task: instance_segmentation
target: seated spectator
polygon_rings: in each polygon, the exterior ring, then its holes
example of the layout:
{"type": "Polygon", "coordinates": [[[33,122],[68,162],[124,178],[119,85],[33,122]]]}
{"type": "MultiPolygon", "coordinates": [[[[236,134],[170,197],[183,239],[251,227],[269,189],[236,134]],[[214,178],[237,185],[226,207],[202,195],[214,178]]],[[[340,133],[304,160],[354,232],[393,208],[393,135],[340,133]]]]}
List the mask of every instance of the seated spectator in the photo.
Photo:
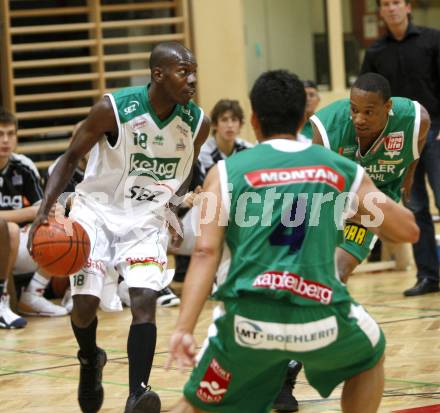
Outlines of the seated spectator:
{"type": "MultiPolygon", "coordinates": [[[[19,228],[17,224],[8,222],[4,219],[0,218],[0,241],[1,245],[0,252],[0,328],[9,329],[22,328],[26,326],[27,321],[12,311],[10,303],[10,297],[8,294],[8,286],[11,294],[15,294],[14,283],[12,276],[12,266],[15,260],[15,254],[18,249],[19,239],[19,228]]],[[[0,124],[0,153],[2,149],[3,138],[1,125],[0,124]]],[[[0,175],[0,185],[3,178],[0,175]]],[[[3,195],[0,200],[3,204],[3,195]]],[[[13,298],[15,303],[15,296],[13,298]]]]}
{"type": "MultiPolygon", "coordinates": [[[[37,206],[42,196],[42,192],[39,175],[36,167],[32,161],[25,156],[13,153],[17,143],[17,122],[14,115],[0,108],[0,217],[8,226],[8,231],[1,231],[0,245],[9,245],[9,253],[10,261],[0,276],[5,280],[11,268],[14,275],[35,272],[27,287],[23,290],[17,307],[20,313],[25,315],[58,316],[66,315],[67,311],[64,307],[56,305],[44,298],[43,293],[51,278],[40,271],[28,252],[26,246],[28,237],[29,225],[36,216],[37,206]],[[20,227],[17,243],[17,226],[20,227]]],[[[10,311],[8,299],[2,298],[2,303],[0,307],[0,318],[6,314],[7,321],[0,322],[0,327],[5,328],[23,327],[25,323],[18,316],[13,320],[10,311]]]]}

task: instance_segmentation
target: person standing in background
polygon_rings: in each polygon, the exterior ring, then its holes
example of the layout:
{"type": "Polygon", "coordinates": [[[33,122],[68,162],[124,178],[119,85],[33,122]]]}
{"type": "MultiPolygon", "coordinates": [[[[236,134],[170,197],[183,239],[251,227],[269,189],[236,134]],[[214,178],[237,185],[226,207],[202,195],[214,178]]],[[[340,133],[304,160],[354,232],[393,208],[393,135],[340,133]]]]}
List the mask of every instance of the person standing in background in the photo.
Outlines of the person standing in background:
{"type": "Polygon", "coordinates": [[[414,213],[421,232],[420,240],[413,246],[414,255],[417,268],[417,282],[413,287],[404,291],[404,296],[415,296],[439,291],[439,263],[437,252],[434,227],[429,207],[429,199],[425,181],[426,175],[434,194],[436,207],[440,209],[440,47],[440,31],[431,28],[416,26],[411,22],[411,0],[377,0],[380,15],[385,22],[388,32],[367,49],[360,73],[373,72],[381,74],[390,82],[392,95],[406,97],[420,102],[429,112],[431,119],[431,125],[425,145],[416,168],[408,206],[414,213]]]}
{"type": "Polygon", "coordinates": [[[301,135],[306,137],[307,139],[311,140],[313,136],[312,126],[310,121],[310,117],[313,116],[320,102],[320,97],[317,85],[314,81],[310,80],[304,80],[303,82],[306,94],[305,120],[302,130],[300,132],[301,135]]]}

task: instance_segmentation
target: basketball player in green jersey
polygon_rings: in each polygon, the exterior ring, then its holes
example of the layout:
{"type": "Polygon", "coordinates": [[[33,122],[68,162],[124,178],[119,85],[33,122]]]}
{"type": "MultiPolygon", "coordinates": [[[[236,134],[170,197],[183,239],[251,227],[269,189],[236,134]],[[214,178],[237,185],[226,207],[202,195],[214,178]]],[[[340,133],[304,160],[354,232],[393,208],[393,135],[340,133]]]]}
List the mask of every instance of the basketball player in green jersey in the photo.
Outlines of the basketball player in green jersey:
{"type": "MultiPolygon", "coordinates": [[[[358,78],[351,89],[350,98],[337,101],[323,108],[310,118],[314,132],[313,143],[318,143],[362,165],[377,187],[396,202],[400,201],[402,192],[409,195],[413,174],[430,126],[430,117],[424,107],[417,102],[406,98],[392,97],[388,81],[381,74],[367,73],[358,78]]],[[[341,280],[346,281],[356,266],[368,256],[377,239],[376,235],[361,225],[350,222],[345,227],[345,240],[337,250],[337,264],[341,280]]]]}
{"type": "MultiPolygon", "coordinates": [[[[80,160],[91,150],[83,182],[76,186],[70,217],[80,223],[87,232],[91,241],[91,251],[88,262],[81,271],[70,278],[73,298],[73,307],[71,319],[72,328],[79,347],[80,376],[78,390],[78,400],[82,413],[95,413],[100,410],[104,397],[102,382],[103,369],[107,359],[105,351],[97,346],[97,310],[105,292],[104,285],[110,283],[117,287],[117,278],[105,270],[110,266],[115,267],[129,285],[132,319],[127,339],[129,394],[124,413],[160,413],[160,398],[148,385],[156,344],[156,301],[158,292],[170,283],[166,252],[168,241],[167,214],[172,217],[167,208],[168,202],[172,202],[174,195],[183,195],[187,190],[193,165],[209,132],[210,122],[201,108],[192,101],[195,93],[197,64],[193,53],[178,42],[157,44],[150,55],[151,84],[126,88],[107,94],[93,106],[88,116],[79,128],[66,152],[56,165],[48,181],[43,199],[32,229],[47,222],[49,210],[66,186],[80,160]]],[[[31,240],[27,246],[32,253],[31,240]]]]}
{"type": "MultiPolygon", "coordinates": [[[[176,328],[170,339],[170,364],[174,359],[180,368],[196,365],[194,330],[198,317],[211,290],[225,241],[231,251],[231,265],[228,273],[216,292],[216,298],[222,302],[214,311],[215,324],[210,327],[209,336],[197,359],[197,364],[184,389],[184,397],[171,413],[209,412],[246,413],[268,413],[284,379],[288,361],[293,358],[302,362],[309,382],[326,398],[340,382],[345,382],[342,397],[342,411],[370,413],[376,412],[381,400],[384,382],[383,366],[384,336],[378,325],[365,310],[350,297],[346,287],[336,276],[335,251],[344,234],[340,228],[347,192],[357,194],[360,206],[354,219],[367,223],[371,215],[364,205],[365,198],[378,190],[360,165],[318,146],[296,141],[296,137],[304,114],[305,95],[303,86],[297,77],[285,71],[271,71],[261,75],[251,90],[252,124],[260,144],[220,162],[211,169],[205,182],[205,189],[214,201],[203,208],[201,234],[197,240],[184,287],[182,304],[176,328]],[[315,204],[312,199],[325,199],[334,201],[315,204]]],[[[380,226],[371,229],[379,235],[398,242],[415,242],[419,232],[411,212],[381,193],[384,202],[375,206],[384,214],[380,226]]]]}

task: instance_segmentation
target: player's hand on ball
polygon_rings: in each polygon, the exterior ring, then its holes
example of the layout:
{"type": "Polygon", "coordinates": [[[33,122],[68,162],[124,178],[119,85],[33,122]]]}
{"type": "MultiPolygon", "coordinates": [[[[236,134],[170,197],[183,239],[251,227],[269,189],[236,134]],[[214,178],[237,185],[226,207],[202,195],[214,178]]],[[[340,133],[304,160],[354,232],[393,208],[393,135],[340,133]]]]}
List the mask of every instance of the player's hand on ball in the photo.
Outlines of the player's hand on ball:
{"type": "Polygon", "coordinates": [[[175,331],[172,335],[170,339],[169,350],[169,357],[166,366],[167,370],[172,365],[175,360],[177,368],[182,372],[185,368],[189,368],[194,366],[196,361],[195,358],[197,352],[196,349],[196,342],[192,334],[183,332],[175,331]]]}
{"type": "Polygon", "coordinates": [[[32,247],[33,243],[33,239],[36,229],[41,225],[48,225],[48,216],[40,213],[35,218],[31,226],[29,233],[27,244],[27,248],[31,256],[33,256],[32,247]]]}

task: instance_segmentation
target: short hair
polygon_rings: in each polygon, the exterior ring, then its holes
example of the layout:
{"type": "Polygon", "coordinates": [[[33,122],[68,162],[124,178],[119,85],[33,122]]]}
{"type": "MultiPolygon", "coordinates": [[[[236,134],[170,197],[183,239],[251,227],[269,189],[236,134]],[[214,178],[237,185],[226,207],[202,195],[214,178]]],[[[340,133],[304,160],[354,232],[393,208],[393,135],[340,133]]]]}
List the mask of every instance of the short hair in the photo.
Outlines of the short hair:
{"type": "Polygon", "coordinates": [[[285,70],[275,70],[263,73],[255,82],[250,93],[250,97],[252,109],[259,121],[264,138],[277,134],[293,134],[297,132],[303,120],[305,108],[306,98],[305,88],[303,84],[296,75],[285,70]]]}
{"type": "Polygon", "coordinates": [[[318,88],[317,83],[312,80],[303,80],[303,84],[305,88],[313,88],[317,90],[318,88]]]}
{"type": "Polygon", "coordinates": [[[391,88],[389,83],[387,79],[381,75],[376,73],[369,72],[364,74],[360,75],[354,83],[351,89],[356,88],[364,91],[377,93],[381,96],[384,102],[388,101],[391,97],[391,88]]]}
{"type": "Polygon", "coordinates": [[[211,112],[211,120],[213,125],[217,125],[220,116],[226,112],[231,111],[234,117],[238,118],[242,125],[244,121],[244,115],[243,110],[237,100],[221,99],[216,103],[211,112]]]}
{"type": "Polygon", "coordinates": [[[3,124],[13,124],[17,130],[17,128],[18,124],[16,116],[10,112],[5,109],[1,107],[0,108],[0,123],[3,124]]]}
{"type": "Polygon", "coordinates": [[[170,58],[177,55],[182,55],[193,56],[192,51],[184,46],[180,43],[172,41],[160,43],[154,47],[151,53],[149,63],[149,67],[151,71],[156,67],[162,67],[168,64],[170,58]]]}
{"type": "MultiPolygon", "coordinates": [[[[377,7],[380,7],[381,5],[381,0],[376,0],[377,7]]],[[[405,0],[406,5],[407,4],[410,4],[411,2],[411,0],[405,0]]]]}

